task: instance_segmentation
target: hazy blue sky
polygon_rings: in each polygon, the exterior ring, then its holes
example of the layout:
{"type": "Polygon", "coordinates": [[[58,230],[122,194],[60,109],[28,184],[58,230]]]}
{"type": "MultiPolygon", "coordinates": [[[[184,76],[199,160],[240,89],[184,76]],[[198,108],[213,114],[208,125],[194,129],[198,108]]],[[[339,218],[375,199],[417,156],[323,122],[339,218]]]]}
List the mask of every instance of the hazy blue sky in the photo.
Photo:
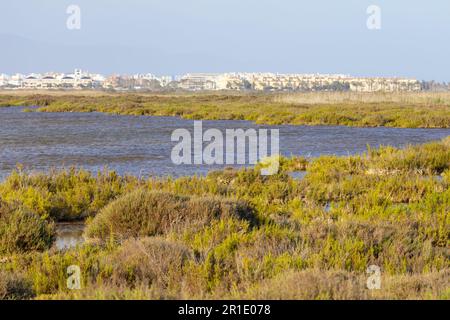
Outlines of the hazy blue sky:
{"type": "Polygon", "coordinates": [[[259,71],[313,73],[342,73],[367,76],[404,76],[430,80],[450,81],[450,0],[308,0],[115,0],[1,0],[0,5],[0,73],[58,71],[69,71],[76,67],[107,74],[115,72],[122,73],[149,72],[160,74],[174,74],[193,72],[259,71]],[[381,30],[370,30],[366,27],[367,7],[373,3],[382,9],[381,30]],[[66,8],[71,4],[77,4],[81,9],[81,30],[69,30],[66,26],[67,15],[66,8]]]}

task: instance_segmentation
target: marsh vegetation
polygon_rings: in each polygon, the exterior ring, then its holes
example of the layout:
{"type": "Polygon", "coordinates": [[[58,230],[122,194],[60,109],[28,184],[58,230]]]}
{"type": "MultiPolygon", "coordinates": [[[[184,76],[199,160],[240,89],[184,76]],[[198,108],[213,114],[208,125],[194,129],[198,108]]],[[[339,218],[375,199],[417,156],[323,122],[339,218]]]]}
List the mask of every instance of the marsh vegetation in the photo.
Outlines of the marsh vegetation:
{"type": "Polygon", "coordinates": [[[36,109],[28,109],[28,111],[57,112],[91,112],[96,111],[115,114],[130,115],[177,116],[189,119],[218,120],[249,120],[259,124],[276,125],[284,124],[301,125],[338,125],[368,127],[376,127],[381,126],[407,128],[450,128],[450,95],[446,93],[374,93],[370,94],[352,93],[251,94],[227,93],[138,94],[109,94],[97,92],[72,94],[57,92],[46,94],[18,94],[0,96],[0,106],[40,106],[36,109]]]}
{"type": "Polygon", "coordinates": [[[281,158],[281,172],[272,176],[260,176],[259,168],[231,169],[211,172],[205,177],[157,178],[141,179],[105,171],[94,175],[81,169],[56,170],[46,173],[32,174],[19,168],[0,184],[0,298],[9,299],[180,299],[230,298],[257,299],[415,299],[450,299],[450,137],[440,141],[398,149],[391,147],[369,148],[365,154],[344,157],[326,156],[308,160],[300,157],[281,158]],[[85,243],[63,251],[54,249],[55,223],[63,221],[86,221],[85,243]],[[370,265],[378,265],[382,271],[382,286],[380,290],[368,290],[366,269],[370,265]],[[82,290],[68,290],[66,268],[71,265],[81,266],[82,290]],[[289,171],[306,170],[304,179],[292,179],[289,171]]]}

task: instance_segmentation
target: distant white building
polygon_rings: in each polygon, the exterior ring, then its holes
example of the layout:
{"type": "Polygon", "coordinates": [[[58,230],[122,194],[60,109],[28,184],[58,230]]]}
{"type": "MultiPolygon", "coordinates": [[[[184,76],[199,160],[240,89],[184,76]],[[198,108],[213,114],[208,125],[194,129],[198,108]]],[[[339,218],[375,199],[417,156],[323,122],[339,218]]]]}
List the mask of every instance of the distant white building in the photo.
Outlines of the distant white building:
{"type": "Polygon", "coordinates": [[[74,72],[74,74],[73,74],[75,78],[76,79],[80,79],[83,75],[83,73],[81,69],[75,69],[74,72]]]}
{"type": "Polygon", "coordinates": [[[22,87],[24,77],[26,77],[23,75],[18,73],[13,75],[12,75],[9,80],[9,86],[18,87],[22,87]]]}
{"type": "Polygon", "coordinates": [[[180,88],[187,90],[197,91],[200,90],[209,90],[214,89],[215,84],[212,80],[215,75],[213,74],[201,73],[197,73],[199,74],[187,74],[181,77],[179,81],[180,83],[180,88]]]}
{"type": "Polygon", "coordinates": [[[23,78],[23,79],[21,83],[21,87],[34,89],[35,88],[40,88],[42,87],[41,78],[42,78],[40,74],[30,74],[23,78]]]}
{"type": "MultiPolygon", "coordinates": [[[[44,75],[38,74],[30,74],[24,77],[17,85],[19,87],[31,89],[41,89],[64,88],[77,88],[92,87],[95,81],[93,79],[90,74],[84,73],[79,69],[76,69],[73,74],[49,73],[44,75]]],[[[105,78],[100,78],[101,82],[105,78]]],[[[10,82],[11,85],[11,79],[10,82]]]]}
{"type": "Polygon", "coordinates": [[[136,74],[129,76],[114,75],[107,78],[100,74],[92,74],[76,68],[72,73],[64,74],[60,73],[32,74],[27,75],[17,74],[10,76],[0,73],[0,87],[35,89],[47,89],[58,88],[71,89],[94,88],[119,89],[128,90],[144,88],[154,90],[171,85],[172,88],[178,88],[191,91],[208,90],[248,90],[246,89],[265,91],[340,91],[373,92],[381,91],[386,92],[414,92],[422,90],[421,83],[415,79],[397,78],[374,78],[352,77],[348,75],[336,74],[289,74],[267,73],[191,73],[179,76],[175,76],[175,82],[171,84],[174,80],[173,76],[157,76],[151,73],[141,74],[136,74]]]}
{"type": "Polygon", "coordinates": [[[0,87],[3,87],[8,85],[9,84],[9,80],[10,80],[9,76],[5,74],[0,74],[0,87]]]}
{"type": "Polygon", "coordinates": [[[180,87],[187,90],[223,90],[227,89],[229,78],[229,74],[200,73],[194,73],[190,74],[187,74],[180,78],[179,83],[180,81],[180,87]]]}
{"type": "Polygon", "coordinates": [[[173,81],[173,77],[171,76],[161,76],[159,79],[161,86],[165,87],[166,86],[173,81]]]}

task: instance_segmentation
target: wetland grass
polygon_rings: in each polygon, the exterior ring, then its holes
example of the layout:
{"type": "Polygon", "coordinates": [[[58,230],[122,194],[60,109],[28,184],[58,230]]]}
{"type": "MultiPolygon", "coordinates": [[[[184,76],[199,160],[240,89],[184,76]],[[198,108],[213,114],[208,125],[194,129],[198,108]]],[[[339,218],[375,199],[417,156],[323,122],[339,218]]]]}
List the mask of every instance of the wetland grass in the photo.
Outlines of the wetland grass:
{"type": "Polygon", "coordinates": [[[261,176],[256,169],[227,170],[211,172],[206,177],[152,178],[145,180],[119,176],[107,171],[94,175],[82,170],[73,169],[33,175],[20,170],[13,172],[0,186],[1,205],[0,216],[0,298],[15,299],[206,299],[214,298],[273,299],[449,299],[450,198],[450,146],[448,138],[441,141],[399,149],[388,147],[368,150],[365,154],[347,157],[322,157],[308,161],[304,159],[282,159],[281,172],[272,176],[261,176]],[[86,243],[63,251],[48,248],[52,238],[52,223],[67,220],[87,220],[86,243]],[[366,290],[366,270],[369,265],[378,265],[382,271],[382,290],[366,290]],[[68,290],[66,286],[66,268],[71,265],[79,265],[82,273],[82,290],[68,290]],[[300,169],[308,170],[303,180],[292,179],[287,172],[300,169]],[[19,221],[33,221],[23,225],[19,221]],[[13,239],[27,239],[19,243],[13,239]]]}

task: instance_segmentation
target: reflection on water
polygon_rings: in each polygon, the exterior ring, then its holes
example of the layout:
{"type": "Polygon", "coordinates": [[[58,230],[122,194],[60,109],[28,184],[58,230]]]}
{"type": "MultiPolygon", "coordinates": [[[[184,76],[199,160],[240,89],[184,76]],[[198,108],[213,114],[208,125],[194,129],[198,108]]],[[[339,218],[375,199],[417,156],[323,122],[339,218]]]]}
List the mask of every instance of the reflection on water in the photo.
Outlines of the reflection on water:
{"type": "Polygon", "coordinates": [[[75,246],[84,242],[83,233],[85,225],[84,223],[76,222],[70,222],[66,223],[56,223],[56,240],[54,245],[58,250],[62,250],[71,248],[75,246]]]}
{"type": "MultiPolygon", "coordinates": [[[[121,174],[128,173],[141,176],[158,175],[180,176],[198,174],[204,175],[211,169],[223,168],[225,166],[191,165],[174,165],[170,159],[171,151],[176,142],[171,142],[171,133],[178,128],[186,128],[192,132],[194,121],[171,117],[127,116],[110,115],[98,113],[23,113],[20,108],[0,108],[0,180],[6,176],[20,163],[27,169],[36,170],[47,170],[51,167],[81,166],[87,169],[95,171],[102,169],[105,165],[121,174]]],[[[314,157],[324,154],[346,155],[365,151],[368,144],[374,147],[381,144],[401,147],[410,143],[415,144],[440,139],[450,134],[450,129],[416,129],[335,127],[325,126],[292,126],[287,125],[275,127],[280,129],[280,150],[283,155],[300,155],[314,157]]],[[[270,128],[274,127],[256,125],[247,121],[203,121],[203,129],[216,128],[225,134],[225,129],[270,128]]]]}

